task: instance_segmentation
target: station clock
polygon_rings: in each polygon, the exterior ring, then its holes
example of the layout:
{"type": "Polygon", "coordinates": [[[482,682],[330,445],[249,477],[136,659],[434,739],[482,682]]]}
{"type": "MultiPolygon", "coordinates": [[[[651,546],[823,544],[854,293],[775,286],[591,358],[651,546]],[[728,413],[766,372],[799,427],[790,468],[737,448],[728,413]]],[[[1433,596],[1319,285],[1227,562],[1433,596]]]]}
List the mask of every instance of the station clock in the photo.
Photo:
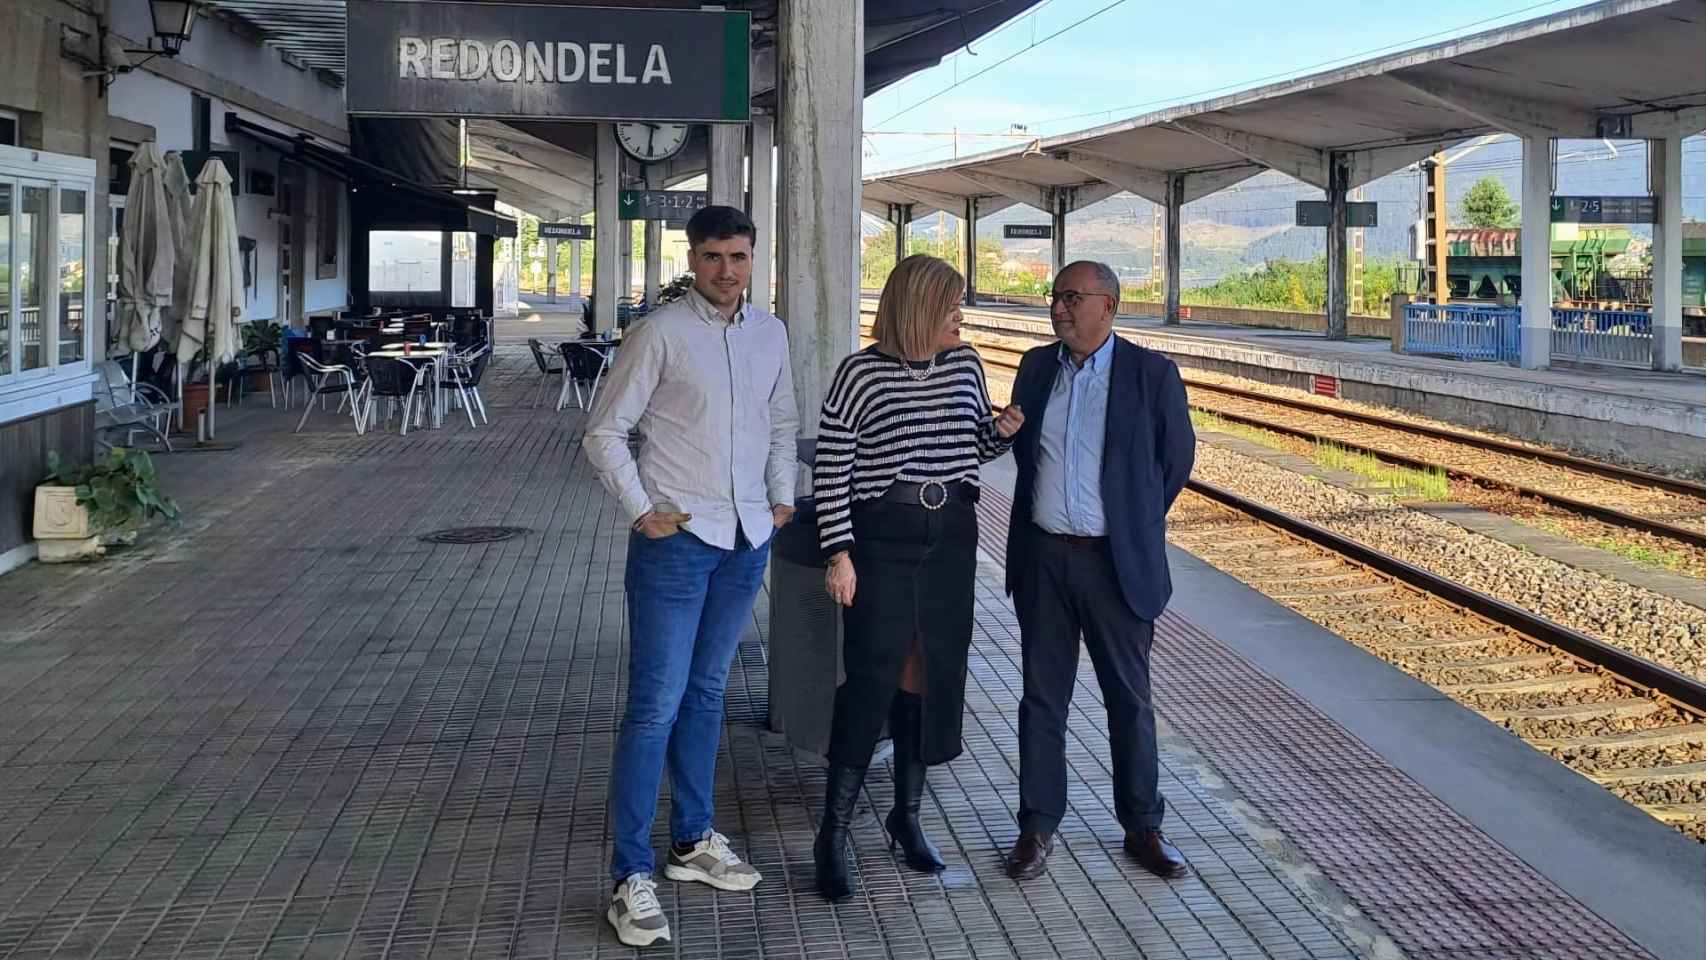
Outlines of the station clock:
{"type": "Polygon", "coordinates": [[[685,146],[691,129],[688,125],[679,123],[644,121],[630,121],[616,124],[615,131],[618,142],[624,151],[636,160],[646,163],[660,162],[673,156],[685,146]]]}

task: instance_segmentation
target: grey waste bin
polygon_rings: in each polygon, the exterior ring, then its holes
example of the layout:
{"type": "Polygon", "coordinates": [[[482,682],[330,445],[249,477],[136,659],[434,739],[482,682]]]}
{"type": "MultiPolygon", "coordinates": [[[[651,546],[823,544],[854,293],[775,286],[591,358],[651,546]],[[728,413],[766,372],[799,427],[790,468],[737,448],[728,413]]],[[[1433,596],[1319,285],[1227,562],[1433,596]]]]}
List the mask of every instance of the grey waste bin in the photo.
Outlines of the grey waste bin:
{"type": "Polygon", "coordinates": [[[769,645],[769,727],[785,736],[795,749],[822,759],[827,754],[834,694],[843,677],[841,657],[842,629],[840,610],[824,590],[825,565],[821,557],[814,503],[809,496],[796,501],[796,517],[775,535],[770,562],[771,591],[769,645]]]}

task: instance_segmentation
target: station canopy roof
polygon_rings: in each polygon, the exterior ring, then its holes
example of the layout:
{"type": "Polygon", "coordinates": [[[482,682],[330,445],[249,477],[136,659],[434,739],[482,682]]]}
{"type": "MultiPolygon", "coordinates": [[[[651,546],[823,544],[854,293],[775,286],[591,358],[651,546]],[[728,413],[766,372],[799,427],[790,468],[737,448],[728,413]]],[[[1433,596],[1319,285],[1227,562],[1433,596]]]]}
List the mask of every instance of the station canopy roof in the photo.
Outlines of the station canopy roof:
{"type": "MultiPolygon", "coordinates": [[[[580,123],[471,120],[469,124],[469,185],[495,188],[503,201],[545,219],[575,217],[592,209],[593,127],[580,123]]],[[[865,83],[867,95],[940,62],[943,57],[1037,5],[1041,0],[865,0],[865,83]]],[[[340,83],[345,71],[345,0],[205,0],[202,5],[243,24],[294,61],[340,83]]],[[[360,158],[423,183],[447,186],[457,183],[457,130],[454,121],[409,119],[351,121],[353,150],[360,158]]],[[[724,0],[728,9],[750,11],[754,22],[752,93],[754,108],[771,109],[775,104],[775,30],[778,0],[724,0]]],[[[672,185],[704,173],[708,146],[702,129],[671,162],[665,181],[672,185]]],[[[701,0],[558,0],[563,5],[698,9],[701,0]]]]}
{"type": "Polygon", "coordinates": [[[1164,204],[1170,177],[1182,174],[1185,201],[1196,199],[1271,168],[1325,189],[1331,154],[1340,153],[1352,188],[1405,167],[1450,144],[1491,132],[1536,133],[1563,138],[1648,138],[1706,130],[1706,4],[1696,0],[1610,0],[1519,24],[1194,103],[1171,107],[1105,125],[951,161],[900,169],[865,178],[862,203],[867,211],[886,218],[894,205],[911,205],[914,216],[939,210],[962,215],[966,199],[978,198],[980,216],[1019,203],[1045,210],[1076,209],[1124,191],[1164,204]],[[1629,132],[1614,134],[1600,124],[1608,117],[1628,117],[1629,132]]]}

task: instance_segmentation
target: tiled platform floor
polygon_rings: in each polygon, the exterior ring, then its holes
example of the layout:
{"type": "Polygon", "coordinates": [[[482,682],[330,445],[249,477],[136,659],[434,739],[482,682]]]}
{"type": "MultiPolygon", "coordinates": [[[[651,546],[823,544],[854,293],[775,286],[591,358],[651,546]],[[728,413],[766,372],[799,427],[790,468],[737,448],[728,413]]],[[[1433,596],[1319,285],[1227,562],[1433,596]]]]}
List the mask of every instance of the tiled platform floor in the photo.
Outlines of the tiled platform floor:
{"type": "MultiPolygon", "coordinates": [[[[588,957],[629,955],[602,921],[607,849],[604,788],[624,690],[621,563],[626,531],[578,455],[580,414],[529,408],[533,370],[524,353],[509,350],[487,384],[492,427],[353,436],[346,419],[317,414],[304,435],[290,434],[295,417],[257,403],[221,416],[222,436],[240,448],[160,458],[162,473],[187,510],[185,526],[98,566],[26,568],[0,579],[0,957],[588,957]],[[427,545],[416,536],[439,527],[502,523],[531,528],[525,538],[484,546],[427,545]]],[[[1106,744],[1093,680],[1084,673],[1072,719],[1070,813],[1048,876],[1021,887],[1002,877],[999,857],[1015,837],[1018,646],[1010,610],[989,567],[981,581],[963,758],[933,772],[926,824],[952,865],[940,878],[898,870],[877,818],[890,801],[889,777],[876,773],[855,836],[863,896],[834,908],[812,893],[810,851],[823,775],[763,728],[767,686],[763,598],[731,678],[718,792],[719,826],[767,876],[751,896],[662,884],[677,938],[648,957],[1336,957],[1397,954],[1464,957],[1637,955],[1606,930],[1551,948],[1460,914],[1462,894],[1412,890],[1372,837],[1370,863],[1340,876],[1395,878],[1380,889],[1340,891],[1256,820],[1259,843],[1228,785],[1296,796],[1267,729],[1265,746],[1237,731],[1249,712],[1213,704],[1225,653],[1181,623],[1167,624],[1157,690],[1170,726],[1163,772],[1171,836],[1194,862],[1195,876],[1172,884],[1147,876],[1123,855],[1107,794],[1106,744]],[[1383,896],[1411,926],[1351,908],[1379,909],[1383,896]],[[1441,940],[1428,930],[1443,913],[1460,938],[1441,940]],[[1210,769],[1222,747],[1238,753],[1222,775],[1210,769]]]]}

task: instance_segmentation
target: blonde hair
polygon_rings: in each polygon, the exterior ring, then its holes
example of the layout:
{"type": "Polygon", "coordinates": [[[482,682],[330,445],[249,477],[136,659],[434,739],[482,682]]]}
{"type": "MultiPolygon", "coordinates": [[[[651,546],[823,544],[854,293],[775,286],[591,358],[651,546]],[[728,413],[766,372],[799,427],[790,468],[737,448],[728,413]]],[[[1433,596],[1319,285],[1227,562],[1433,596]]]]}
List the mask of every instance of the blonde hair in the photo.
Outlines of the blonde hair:
{"type": "Polygon", "coordinates": [[[872,332],[880,351],[905,359],[921,359],[935,355],[937,342],[964,289],[964,278],[954,267],[943,260],[925,254],[915,254],[902,259],[892,271],[882,291],[872,332]]]}

